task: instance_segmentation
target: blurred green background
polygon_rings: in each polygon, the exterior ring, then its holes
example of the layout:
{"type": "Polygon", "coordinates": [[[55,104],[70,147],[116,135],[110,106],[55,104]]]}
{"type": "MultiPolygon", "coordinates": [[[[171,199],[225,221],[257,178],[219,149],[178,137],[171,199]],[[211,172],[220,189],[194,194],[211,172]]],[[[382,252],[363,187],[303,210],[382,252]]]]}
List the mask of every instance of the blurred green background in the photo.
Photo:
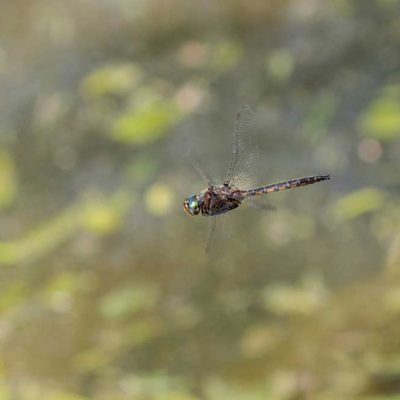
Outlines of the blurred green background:
{"type": "Polygon", "coordinates": [[[400,2],[396,0],[204,0],[1,0],[0,11],[0,400],[38,399],[45,400],[195,400],[400,399],[400,2]],[[263,184],[314,174],[332,174],[332,181],[293,191],[273,194],[264,200],[275,208],[274,212],[243,207],[229,214],[225,227],[230,239],[218,241],[210,257],[204,253],[208,220],[188,217],[181,208],[184,197],[205,187],[185,157],[193,150],[211,176],[222,179],[228,164],[235,113],[245,103],[255,111],[253,135],[260,151],[253,184],[263,184]]]}

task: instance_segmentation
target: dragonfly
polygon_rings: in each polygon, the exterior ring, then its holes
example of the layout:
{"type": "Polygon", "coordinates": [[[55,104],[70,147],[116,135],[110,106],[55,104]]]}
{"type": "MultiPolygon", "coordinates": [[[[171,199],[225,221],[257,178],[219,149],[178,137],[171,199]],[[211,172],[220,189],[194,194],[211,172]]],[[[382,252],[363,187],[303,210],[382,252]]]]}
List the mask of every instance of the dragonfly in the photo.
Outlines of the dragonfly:
{"type": "Polygon", "coordinates": [[[184,199],[183,208],[186,213],[191,216],[195,216],[200,215],[208,217],[215,217],[224,214],[237,208],[245,202],[258,196],[280,191],[297,188],[313,184],[330,179],[330,175],[315,175],[292,179],[248,189],[241,187],[242,182],[248,180],[254,158],[253,147],[250,142],[247,130],[253,125],[253,112],[249,106],[244,106],[237,114],[233,136],[233,141],[231,157],[226,177],[222,184],[217,185],[212,183],[201,169],[200,165],[196,162],[192,162],[195,168],[199,173],[208,183],[208,187],[205,189],[184,199]]]}

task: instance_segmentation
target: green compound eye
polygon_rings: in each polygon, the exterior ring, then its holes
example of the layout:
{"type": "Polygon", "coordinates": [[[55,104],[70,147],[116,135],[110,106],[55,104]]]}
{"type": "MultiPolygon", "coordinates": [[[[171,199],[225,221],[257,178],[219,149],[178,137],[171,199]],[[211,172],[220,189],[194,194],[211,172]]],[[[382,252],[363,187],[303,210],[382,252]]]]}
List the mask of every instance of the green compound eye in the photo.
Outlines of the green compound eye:
{"type": "Polygon", "coordinates": [[[199,215],[200,213],[199,195],[193,195],[187,198],[186,198],[183,205],[184,209],[189,215],[194,216],[199,215]]]}
{"type": "Polygon", "coordinates": [[[198,215],[200,211],[200,209],[199,200],[197,195],[193,195],[188,199],[189,201],[189,209],[191,214],[194,215],[198,215]]]}
{"type": "Polygon", "coordinates": [[[198,203],[197,198],[193,198],[191,199],[190,199],[189,203],[189,207],[192,209],[197,209],[198,207],[198,203]]]}

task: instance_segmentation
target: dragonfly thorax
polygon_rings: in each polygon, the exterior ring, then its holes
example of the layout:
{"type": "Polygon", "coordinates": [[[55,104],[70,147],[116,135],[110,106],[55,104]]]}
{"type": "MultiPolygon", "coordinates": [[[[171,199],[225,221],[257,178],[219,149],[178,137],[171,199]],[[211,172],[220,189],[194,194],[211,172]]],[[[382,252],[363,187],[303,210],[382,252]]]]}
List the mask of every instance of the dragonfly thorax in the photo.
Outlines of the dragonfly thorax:
{"type": "Polygon", "coordinates": [[[199,195],[192,195],[184,200],[183,206],[185,211],[190,215],[193,216],[199,215],[200,211],[200,199],[199,195]]]}

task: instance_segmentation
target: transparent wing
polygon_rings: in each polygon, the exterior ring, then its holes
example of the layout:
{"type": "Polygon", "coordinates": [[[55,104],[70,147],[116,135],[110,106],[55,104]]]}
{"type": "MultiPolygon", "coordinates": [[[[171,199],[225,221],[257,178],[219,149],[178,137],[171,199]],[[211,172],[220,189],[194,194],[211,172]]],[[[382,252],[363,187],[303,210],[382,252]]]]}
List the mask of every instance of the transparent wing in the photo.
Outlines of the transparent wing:
{"type": "Polygon", "coordinates": [[[276,207],[275,206],[270,204],[266,201],[264,199],[256,198],[250,198],[246,200],[246,202],[247,206],[257,209],[265,211],[276,211],[276,207]]]}
{"type": "MultiPolygon", "coordinates": [[[[209,221],[208,233],[207,237],[205,250],[208,255],[215,250],[221,242],[223,240],[228,240],[231,236],[231,232],[228,228],[226,222],[226,213],[221,215],[216,215],[208,217],[209,221]]],[[[210,202],[210,212],[212,212],[214,205],[214,198],[212,198],[210,202]]]]}
{"type": "Polygon", "coordinates": [[[205,251],[208,255],[213,247],[213,244],[215,240],[217,223],[217,219],[215,217],[211,217],[213,218],[210,218],[208,230],[207,238],[206,242],[205,251]]]}
{"type": "Polygon", "coordinates": [[[247,186],[255,175],[255,162],[258,156],[258,151],[248,130],[254,125],[254,114],[249,106],[245,105],[240,110],[237,115],[234,129],[232,151],[229,167],[225,181],[230,185],[241,188],[247,186]]]}
{"type": "Polygon", "coordinates": [[[221,215],[209,217],[209,223],[207,239],[206,243],[205,252],[210,255],[211,253],[215,256],[216,251],[221,249],[232,237],[232,229],[229,223],[230,218],[225,214],[221,215]]]}
{"type": "Polygon", "coordinates": [[[191,158],[190,159],[191,164],[194,169],[198,174],[208,185],[212,185],[213,183],[209,174],[205,171],[196,157],[192,154],[191,158]]]}
{"type": "Polygon", "coordinates": [[[212,185],[214,184],[209,174],[205,171],[203,167],[199,161],[197,156],[194,152],[193,149],[184,156],[193,169],[199,176],[207,185],[212,185]]]}

